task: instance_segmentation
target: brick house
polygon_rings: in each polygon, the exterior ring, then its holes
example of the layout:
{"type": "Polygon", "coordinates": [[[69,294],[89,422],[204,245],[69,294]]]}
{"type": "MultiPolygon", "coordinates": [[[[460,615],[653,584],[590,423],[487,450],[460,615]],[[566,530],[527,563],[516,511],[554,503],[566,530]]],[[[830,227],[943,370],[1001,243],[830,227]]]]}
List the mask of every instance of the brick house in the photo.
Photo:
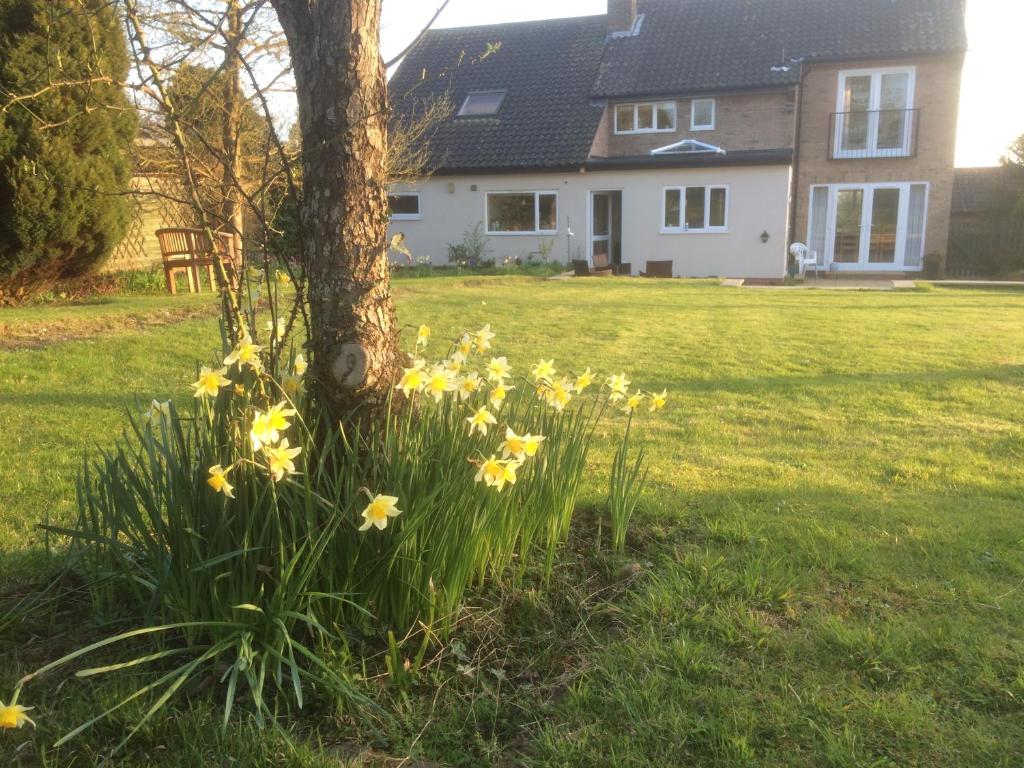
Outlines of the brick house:
{"type": "Polygon", "coordinates": [[[430,130],[431,176],[420,182],[392,188],[392,231],[404,233],[412,253],[444,263],[448,246],[479,223],[486,233],[492,258],[525,258],[541,252],[557,259],[632,264],[634,273],[648,260],[671,260],[674,275],[778,279],[786,275],[789,244],[806,242],[823,269],[861,273],[918,273],[929,259],[941,270],[946,251],[961,70],[966,46],[962,0],[609,0],[606,15],[429,31],[406,57],[388,85],[397,119],[407,119],[432,100],[450,98],[454,113],[430,130]]]}

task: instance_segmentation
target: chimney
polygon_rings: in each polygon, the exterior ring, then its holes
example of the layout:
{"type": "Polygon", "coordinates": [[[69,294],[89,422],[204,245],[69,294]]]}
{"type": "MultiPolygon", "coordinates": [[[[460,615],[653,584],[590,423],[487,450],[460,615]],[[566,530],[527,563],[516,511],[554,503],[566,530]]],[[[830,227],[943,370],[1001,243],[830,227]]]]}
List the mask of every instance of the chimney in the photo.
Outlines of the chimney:
{"type": "Polygon", "coordinates": [[[632,30],[637,18],[637,0],[608,0],[607,23],[607,31],[609,35],[626,33],[632,30]]]}

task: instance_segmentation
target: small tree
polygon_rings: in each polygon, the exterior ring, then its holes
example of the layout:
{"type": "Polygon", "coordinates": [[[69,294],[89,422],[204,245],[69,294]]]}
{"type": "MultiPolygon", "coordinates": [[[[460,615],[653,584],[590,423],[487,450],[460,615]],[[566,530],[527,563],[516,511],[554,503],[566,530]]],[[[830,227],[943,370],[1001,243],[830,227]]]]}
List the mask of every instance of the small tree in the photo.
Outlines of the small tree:
{"type": "Polygon", "coordinates": [[[120,241],[128,225],[130,209],[122,193],[128,188],[131,172],[129,156],[137,119],[121,85],[127,77],[128,57],[115,10],[104,0],[0,0],[0,266],[0,304],[22,301],[61,280],[85,275],[100,266],[120,241]]]}

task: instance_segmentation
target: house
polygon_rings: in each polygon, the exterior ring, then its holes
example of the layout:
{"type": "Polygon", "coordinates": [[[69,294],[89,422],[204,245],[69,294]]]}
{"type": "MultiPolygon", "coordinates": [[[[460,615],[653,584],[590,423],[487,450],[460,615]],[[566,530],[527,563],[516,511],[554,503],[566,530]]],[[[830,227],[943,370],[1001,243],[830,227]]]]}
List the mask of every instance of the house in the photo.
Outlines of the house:
{"type": "Polygon", "coordinates": [[[942,265],[947,241],[960,78],[966,43],[961,0],[610,0],[606,15],[429,31],[405,58],[388,85],[396,116],[407,119],[433,100],[450,98],[453,114],[429,130],[432,175],[421,183],[396,185],[391,191],[392,233],[404,233],[411,252],[445,263],[449,246],[478,224],[486,232],[491,258],[605,259],[640,270],[648,260],[672,260],[674,276],[779,279],[786,275],[789,244],[806,242],[824,269],[888,274],[920,272],[927,256],[942,265]]]}
{"type": "Polygon", "coordinates": [[[1024,168],[1012,164],[991,167],[957,168],[954,174],[946,271],[947,277],[968,278],[1003,278],[1020,279],[1024,268],[1024,168]]]}
{"type": "Polygon", "coordinates": [[[955,168],[951,207],[951,228],[956,230],[957,226],[988,222],[994,217],[1005,217],[1024,195],[1024,168],[1011,164],[995,166],[955,168]]]}

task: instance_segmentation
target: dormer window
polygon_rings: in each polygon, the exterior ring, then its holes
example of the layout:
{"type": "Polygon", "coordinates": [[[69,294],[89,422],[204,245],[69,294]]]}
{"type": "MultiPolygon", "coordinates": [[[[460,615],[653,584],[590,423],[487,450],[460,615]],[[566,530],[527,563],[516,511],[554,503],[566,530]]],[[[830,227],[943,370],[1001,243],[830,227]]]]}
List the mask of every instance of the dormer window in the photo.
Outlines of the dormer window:
{"type": "Polygon", "coordinates": [[[661,102],[629,103],[616,105],[614,116],[614,130],[616,134],[631,134],[674,131],[676,124],[676,105],[674,101],[661,102]]]}
{"type": "Polygon", "coordinates": [[[459,117],[468,117],[489,116],[497,114],[502,104],[506,94],[506,90],[497,90],[493,91],[484,91],[472,92],[467,95],[458,113],[459,117]]]}

